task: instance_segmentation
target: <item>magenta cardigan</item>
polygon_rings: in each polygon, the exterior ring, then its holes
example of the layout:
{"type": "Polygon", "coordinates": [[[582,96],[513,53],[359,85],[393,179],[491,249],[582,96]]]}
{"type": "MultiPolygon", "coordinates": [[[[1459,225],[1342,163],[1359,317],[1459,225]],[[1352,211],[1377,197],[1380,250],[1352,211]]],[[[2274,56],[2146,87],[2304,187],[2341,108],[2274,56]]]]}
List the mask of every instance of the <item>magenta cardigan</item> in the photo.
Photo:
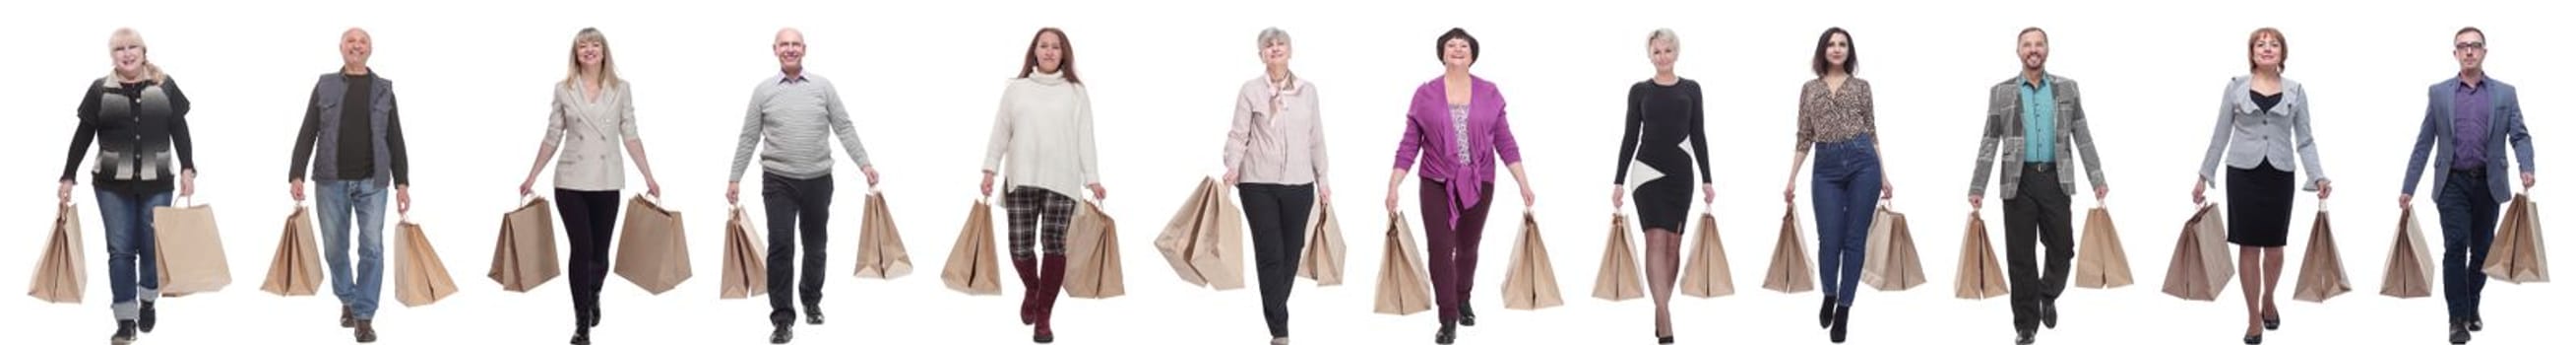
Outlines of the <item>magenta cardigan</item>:
{"type": "MultiPolygon", "coordinates": [[[[1478,189],[1483,183],[1496,181],[1497,157],[1503,165],[1521,162],[1519,148],[1506,116],[1506,102],[1496,86],[1491,82],[1471,75],[1472,94],[1468,110],[1469,155],[1473,161],[1461,162],[1457,159],[1456,134],[1446,98],[1447,92],[1444,81],[1438,77],[1418,87],[1408,110],[1405,133],[1396,150],[1394,169],[1411,169],[1419,158],[1421,162],[1420,177],[1445,182],[1450,198],[1460,201],[1451,203],[1453,211],[1472,207],[1481,202],[1478,189]]],[[[1459,212],[1451,212],[1453,225],[1459,212]]]]}

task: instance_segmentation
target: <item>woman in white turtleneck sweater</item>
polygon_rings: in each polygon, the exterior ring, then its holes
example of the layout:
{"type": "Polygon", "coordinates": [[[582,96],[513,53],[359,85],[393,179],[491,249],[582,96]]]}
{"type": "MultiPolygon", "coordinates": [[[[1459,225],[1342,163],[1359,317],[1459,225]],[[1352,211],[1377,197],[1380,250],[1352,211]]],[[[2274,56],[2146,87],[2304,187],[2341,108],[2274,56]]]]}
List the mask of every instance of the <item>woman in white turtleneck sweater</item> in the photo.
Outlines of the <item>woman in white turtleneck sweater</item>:
{"type": "Polygon", "coordinates": [[[1062,30],[1044,27],[1032,38],[1020,76],[1008,83],[996,117],[983,168],[982,194],[993,194],[995,174],[1003,174],[1012,262],[1026,290],[1020,314],[1024,324],[1034,324],[1033,342],[1050,344],[1054,338],[1051,328],[1052,307],[1064,280],[1066,264],[1064,238],[1076,206],[1075,195],[1087,187],[1096,199],[1105,199],[1105,190],[1100,183],[1088,94],[1074,68],[1072,50],[1062,30]],[[1041,260],[1031,240],[1037,239],[1046,253],[1041,260]]]}

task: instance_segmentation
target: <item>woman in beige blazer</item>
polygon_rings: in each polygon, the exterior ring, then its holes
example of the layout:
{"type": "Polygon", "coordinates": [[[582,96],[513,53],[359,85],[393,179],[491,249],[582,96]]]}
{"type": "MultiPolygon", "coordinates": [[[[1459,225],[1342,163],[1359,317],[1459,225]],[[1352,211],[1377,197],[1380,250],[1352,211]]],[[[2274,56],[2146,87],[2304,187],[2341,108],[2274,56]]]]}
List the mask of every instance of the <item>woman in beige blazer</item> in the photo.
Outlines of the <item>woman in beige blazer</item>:
{"type": "Polygon", "coordinates": [[[593,27],[578,32],[570,51],[570,73],[555,88],[543,141],[539,144],[536,159],[518,192],[524,197],[533,193],[534,182],[549,161],[556,161],[555,199],[570,245],[570,286],[576,317],[576,332],[570,344],[588,345],[590,329],[600,323],[599,292],[609,270],[609,251],[625,177],[619,153],[621,146],[632,157],[646,181],[647,193],[658,197],[658,188],[637,131],[631,94],[626,82],[616,76],[612,55],[603,34],[593,27]]]}

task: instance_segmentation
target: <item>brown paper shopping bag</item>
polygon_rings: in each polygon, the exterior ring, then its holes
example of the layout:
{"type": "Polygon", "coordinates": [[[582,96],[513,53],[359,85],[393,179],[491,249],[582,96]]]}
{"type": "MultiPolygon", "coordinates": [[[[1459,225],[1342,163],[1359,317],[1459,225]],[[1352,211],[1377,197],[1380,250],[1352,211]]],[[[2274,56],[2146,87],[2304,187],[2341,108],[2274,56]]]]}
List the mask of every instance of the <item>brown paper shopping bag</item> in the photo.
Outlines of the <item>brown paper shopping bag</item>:
{"type": "Polygon", "coordinates": [[[1762,288],[1785,293],[1795,293],[1815,290],[1814,270],[1810,265],[1809,256],[1803,247],[1802,230],[1793,206],[1784,215],[1783,220],[1762,288]]]}
{"type": "Polygon", "coordinates": [[[893,279],[907,275],[914,270],[907,249],[899,233],[883,193],[872,191],[865,206],[860,233],[856,276],[864,278],[893,279]]]}
{"type": "Polygon", "coordinates": [[[1955,297],[1974,300],[2003,296],[2009,294],[2010,290],[2004,274],[2005,269],[1998,261],[1986,226],[1978,212],[1972,212],[1969,216],[1960,252],[1955,297]]]}
{"type": "Polygon", "coordinates": [[[2498,224],[2499,230],[2493,240],[2488,259],[2481,263],[2483,272],[2493,279],[2517,284],[2549,281],[2548,267],[2537,207],[2527,194],[2516,194],[2498,224]]]}
{"type": "Polygon", "coordinates": [[[505,214],[496,242],[493,257],[487,276],[501,285],[505,291],[527,292],[560,275],[561,267],[557,257],[554,234],[554,217],[547,200],[541,197],[532,197],[515,209],[505,214]]]}
{"type": "Polygon", "coordinates": [[[405,220],[398,223],[399,241],[397,247],[397,300],[408,307],[417,307],[435,303],[455,293],[457,288],[442,259],[428,240],[419,224],[405,220]]]}
{"type": "Polygon", "coordinates": [[[2231,256],[2225,249],[2226,228],[2223,214],[2215,204],[2203,204],[2185,225],[2177,241],[2163,288],[2163,293],[2187,300],[2200,301],[2213,301],[2233,277],[2234,269],[2231,256]]]}
{"type": "Polygon", "coordinates": [[[1346,260],[1346,240],[1341,233],[1338,218],[1328,205],[1318,203],[1310,213],[1305,242],[1298,264],[1298,276],[1312,279],[1320,286],[1334,286],[1343,284],[1346,260]]]}
{"type": "Polygon", "coordinates": [[[749,217],[747,211],[735,204],[730,210],[726,229],[724,251],[720,273],[720,299],[739,299],[766,294],[766,259],[757,225],[749,217]]]}
{"type": "Polygon", "coordinates": [[[1001,289],[998,256],[995,250],[991,204],[979,199],[970,210],[966,221],[953,245],[942,271],[942,281],[949,289],[973,295],[1000,295],[1001,289]]]}
{"type": "Polygon", "coordinates": [[[630,198],[623,221],[624,235],[619,239],[614,266],[615,273],[651,294],[658,295],[670,290],[693,276],[683,217],[680,212],[666,208],[658,198],[640,195],[630,198]]]}
{"type": "Polygon", "coordinates": [[[1125,295],[1122,260],[1115,221],[1095,202],[1085,202],[1073,219],[1066,246],[1067,254],[1069,259],[1063,291],[1069,296],[1080,298],[1107,298],[1125,295]]]}
{"type": "Polygon", "coordinates": [[[1634,247],[1630,244],[1629,227],[1625,215],[1613,214],[1609,236],[1597,274],[1592,297],[1614,301],[1626,300],[1644,297],[1645,293],[1634,247]]]}
{"type": "Polygon", "coordinates": [[[232,280],[212,205],[197,204],[183,207],[155,207],[153,213],[156,262],[161,284],[160,294],[164,297],[178,297],[207,292],[216,292],[227,286],[232,280]]]}
{"type": "Polygon", "coordinates": [[[310,296],[316,294],[323,281],[324,275],[313,222],[310,218],[310,208],[298,206],[286,219],[283,232],[260,290],[281,296],[310,296]]]}
{"type": "Polygon", "coordinates": [[[52,229],[44,244],[29,290],[30,296],[49,303],[66,303],[77,304],[81,302],[86,284],[86,273],[85,256],[80,227],[75,206],[68,204],[59,205],[52,229]]]}
{"type": "Polygon", "coordinates": [[[1538,224],[1533,213],[1524,212],[1520,236],[1514,247],[1502,290],[1506,308],[1514,310],[1532,310],[1560,306],[1563,302],[1551,259],[1540,233],[1538,224]]]}
{"type": "Polygon", "coordinates": [[[2132,271],[2124,247],[2107,208],[2097,207],[2088,211],[2082,236],[2078,246],[2074,282],[2077,287],[2106,289],[2126,286],[2134,284],[2132,271]]]}
{"type": "Polygon", "coordinates": [[[1219,291],[1243,288],[1243,255],[1250,254],[1242,249],[1243,228],[1240,211],[1224,193],[1226,188],[1213,178],[1205,178],[1173,217],[1155,241],[1156,248],[1160,251],[1182,280],[1193,285],[1208,286],[1219,291]]]}
{"type": "Polygon", "coordinates": [[[2431,297],[2436,281],[2435,261],[2441,260],[2430,249],[2419,221],[2410,207],[2401,210],[2397,231],[2384,270],[2384,278],[2380,295],[2402,298],[2431,297]]]}
{"type": "Polygon", "coordinates": [[[1381,234],[1384,241],[1381,264],[1375,294],[1373,312],[1381,314],[1404,315],[1430,310],[1435,301],[1430,293],[1428,276],[1420,249],[1402,213],[1391,213],[1387,219],[1386,231],[1381,234]]]}
{"type": "Polygon", "coordinates": [[[1735,289],[1731,280],[1732,276],[1730,264],[1713,214],[1704,212],[1699,218],[1699,224],[1694,231],[1693,247],[1687,260],[1679,284],[1682,295],[1706,298],[1734,295],[1735,289]]]}
{"type": "Polygon", "coordinates": [[[1865,246],[1865,258],[1861,280],[1866,284],[1881,291],[1902,291],[1926,283],[1919,255],[1904,215],[1882,203],[1873,214],[1874,219],[1865,246]]]}
{"type": "Polygon", "coordinates": [[[2322,205],[2315,218],[2309,242],[2306,247],[2298,277],[2294,286],[2293,300],[2316,302],[2323,302],[2328,299],[2350,291],[2351,287],[2340,258],[2339,249],[2333,237],[2327,212],[2323,210],[2322,205]]]}

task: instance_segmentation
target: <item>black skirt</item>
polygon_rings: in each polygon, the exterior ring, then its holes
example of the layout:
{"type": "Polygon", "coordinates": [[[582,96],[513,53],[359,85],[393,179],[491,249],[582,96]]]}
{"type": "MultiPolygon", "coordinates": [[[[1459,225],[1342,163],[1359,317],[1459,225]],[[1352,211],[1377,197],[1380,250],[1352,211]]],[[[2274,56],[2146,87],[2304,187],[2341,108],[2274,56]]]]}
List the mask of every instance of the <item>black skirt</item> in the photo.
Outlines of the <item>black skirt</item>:
{"type": "Polygon", "coordinates": [[[2281,247],[2287,244],[2296,184],[2295,174],[2275,167],[2266,162],[2252,169],[2228,168],[2227,185],[2228,241],[2242,246],[2263,247],[2281,247]]]}
{"type": "Polygon", "coordinates": [[[1663,229],[1678,233],[1683,233],[1683,226],[1689,207],[1692,203],[1693,187],[1690,179],[1685,176],[1668,176],[1639,185],[1633,192],[1635,205],[1639,215],[1638,224],[1641,231],[1648,229],[1663,229]]]}

